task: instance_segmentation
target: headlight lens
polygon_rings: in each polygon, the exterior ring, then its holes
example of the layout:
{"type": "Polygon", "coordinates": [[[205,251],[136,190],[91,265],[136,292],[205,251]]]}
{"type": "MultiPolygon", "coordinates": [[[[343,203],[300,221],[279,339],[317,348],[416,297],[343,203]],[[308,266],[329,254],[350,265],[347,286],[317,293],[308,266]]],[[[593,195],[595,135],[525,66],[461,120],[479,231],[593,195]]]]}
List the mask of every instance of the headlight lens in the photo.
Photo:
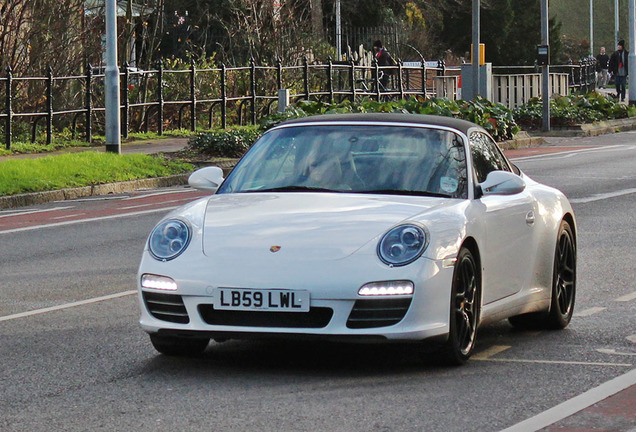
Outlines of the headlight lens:
{"type": "Polygon", "coordinates": [[[172,260],[182,253],[187,247],[191,238],[191,230],[188,224],[182,220],[174,219],[169,219],[158,224],[151,233],[149,240],[149,249],[154,258],[163,261],[172,260]]]}
{"type": "Polygon", "coordinates": [[[396,227],[387,232],[381,240],[378,246],[378,257],[385,263],[394,266],[404,266],[416,260],[425,250],[428,243],[428,237],[425,228],[414,224],[404,224],[396,227]]]}

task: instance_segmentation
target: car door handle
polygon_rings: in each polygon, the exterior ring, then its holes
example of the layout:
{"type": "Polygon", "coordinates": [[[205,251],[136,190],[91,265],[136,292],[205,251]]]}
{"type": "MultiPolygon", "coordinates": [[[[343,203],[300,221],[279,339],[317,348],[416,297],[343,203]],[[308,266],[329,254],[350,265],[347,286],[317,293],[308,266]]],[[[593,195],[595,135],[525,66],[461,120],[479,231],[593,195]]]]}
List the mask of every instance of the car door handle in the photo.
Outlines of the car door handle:
{"type": "Polygon", "coordinates": [[[526,224],[530,226],[533,226],[536,220],[534,210],[533,212],[532,210],[528,212],[526,216],[526,224]]]}

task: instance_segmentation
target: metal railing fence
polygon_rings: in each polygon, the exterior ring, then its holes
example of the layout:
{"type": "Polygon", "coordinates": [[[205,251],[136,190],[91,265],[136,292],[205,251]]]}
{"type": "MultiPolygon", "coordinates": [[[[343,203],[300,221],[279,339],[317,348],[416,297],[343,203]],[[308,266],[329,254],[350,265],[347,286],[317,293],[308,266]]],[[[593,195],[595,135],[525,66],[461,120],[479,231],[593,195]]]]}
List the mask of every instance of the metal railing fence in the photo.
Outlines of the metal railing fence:
{"type": "MultiPolygon", "coordinates": [[[[353,61],[312,64],[305,58],[299,65],[283,66],[279,60],[275,66],[257,65],[253,60],[249,65],[240,67],[197,68],[193,62],[188,69],[165,69],[162,62],[153,70],[137,70],[124,64],[121,69],[121,100],[122,136],[127,138],[131,129],[148,132],[152,126],[160,135],[168,128],[197,130],[205,124],[207,128],[218,126],[225,129],[229,125],[256,124],[260,118],[272,113],[278,98],[278,89],[289,89],[291,101],[318,100],[326,102],[357,101],[365,98],[380,101],[412,96],[429,97],[436,95],[436,77],[459,76],[459,68],[446,68],[441,60],[436,67],[427,67],[425,62],[403,64],[400,60],[396,66],[360,65],[353,61]],[[382,88],[380,77],[385,73],[390,74],[388,88],[382,88]]],[[[4,109],[0,108],[0,129],[4,129],[4,145],[10,150],[17,124],[23,132],[26,125],[30,125],[30,140],[35,143],[41,121],[45,122],[46,144],[52,143],[54,125],[59,129],[70,127],[73,138],[80,130],[89,143],[96,132],[103,131],[105,108],[103,89],[104,74],[88,65],[84,75],[56,77],[50,66],[43,77],[15,77],[9,67],[0,78],[0,105],[4,94],[4,109]]],[[[570,78],[570,88],[583,88],[582,81],[570,78]]],[[[576,65],[571,66],[572,77],[576,75],[576,65]]]]}

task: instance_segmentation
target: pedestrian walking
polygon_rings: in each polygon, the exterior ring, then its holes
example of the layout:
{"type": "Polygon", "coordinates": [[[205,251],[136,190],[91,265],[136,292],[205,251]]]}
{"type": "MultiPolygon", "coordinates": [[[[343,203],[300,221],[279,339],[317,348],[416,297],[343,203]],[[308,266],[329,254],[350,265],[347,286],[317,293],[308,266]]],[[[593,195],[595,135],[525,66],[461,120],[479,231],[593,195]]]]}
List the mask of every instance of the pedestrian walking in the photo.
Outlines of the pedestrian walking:
{"type": "Polygon", "coordinates": [[[599,53],[596,57],[597,62],[596,66],[597,74],[597,88],[605,89],[609,79],[609,71],[608,73],[609,66],[609,62],[610,58],[606,53],[605,47],[601,47],[599,53]]]}
{"type": "MultiPolygon", "coordinates": [[[[373,49],[376,60],[379,66],[394,66],[397,64],[390,54],[383,46],[381,40],[376,40],[373,45],[373,49]]],[[[379,76],[380,88],[382,91],[386,91],[389,79],[389,75],[393,74],[395,72],[391,69],[384,69],[386,70],[381,70],[379,76]]]]}
{"type": "Polygon", "coordinates": [[[609,71],[614,76],[617,94],[621,101],[625,101],[626,84],[628,73],[628,55],[624,48],[625,42],[623,39],[618,42],[617,50],[611,55],[609,63],[609,71]]]}

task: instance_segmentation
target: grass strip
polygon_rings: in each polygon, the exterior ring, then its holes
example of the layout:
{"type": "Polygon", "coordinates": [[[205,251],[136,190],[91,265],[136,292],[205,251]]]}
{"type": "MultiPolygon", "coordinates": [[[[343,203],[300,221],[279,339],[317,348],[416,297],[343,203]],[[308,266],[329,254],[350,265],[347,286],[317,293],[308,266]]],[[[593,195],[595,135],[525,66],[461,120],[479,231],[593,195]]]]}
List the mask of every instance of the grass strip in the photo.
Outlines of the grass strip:
{"type": "Polygon", "coordinates": [[[194,168],[190,164],[142,154],[131,154],[123,155],[88,151],[86,152],[49,156],[33,159],[11,159],[0,162],[0,196],[32,192],[37,192],[131,180],[160,177],[189,172],[194,168]]]}

